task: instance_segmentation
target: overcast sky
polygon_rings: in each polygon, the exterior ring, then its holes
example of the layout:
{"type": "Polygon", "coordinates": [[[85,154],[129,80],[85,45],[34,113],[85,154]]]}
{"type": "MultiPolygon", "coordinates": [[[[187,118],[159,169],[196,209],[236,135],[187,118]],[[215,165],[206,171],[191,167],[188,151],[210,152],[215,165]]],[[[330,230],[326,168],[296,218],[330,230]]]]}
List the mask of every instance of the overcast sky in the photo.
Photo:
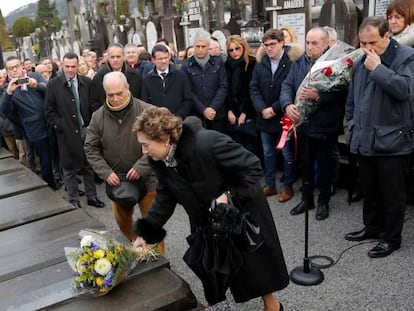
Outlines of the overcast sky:
{"type": "Polygon", "coordinates": [[[1,3],[0,6],[2,13],[3,17],[7,16],[10,12],[26,4],[37,2],[39,1],[37,0],[0,0],[1,3]]]}

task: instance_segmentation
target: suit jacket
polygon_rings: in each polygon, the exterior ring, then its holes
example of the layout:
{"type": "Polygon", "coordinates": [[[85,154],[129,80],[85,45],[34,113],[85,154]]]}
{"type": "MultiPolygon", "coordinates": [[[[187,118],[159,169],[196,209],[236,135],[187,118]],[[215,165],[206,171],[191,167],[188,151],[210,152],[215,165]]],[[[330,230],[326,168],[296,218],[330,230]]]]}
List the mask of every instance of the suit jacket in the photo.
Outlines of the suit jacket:
{"type": "MultiPolygon", "coordinates": [[[[86,129],[81,129],[77,115],[76,105],[75,100],[65,75],[59,75],[48,82],[46,96],[46,112],[48,124],[56,133],[61,163],[62,167],[66,169],[76,169],[80,168],[86,159],[83,147],[83,138],[81,134],[86,129]]],[[[78,75],[78,90],[80,105],[80,109],[85,128],[89,124],[92,113],[92,109],[90,103],[92,87],[92,82],[89,78],[78,75]]]]}
{"type": "Polygon", "coordinates": [[[143,80],[142,93],[142,100],[148,103],[161,107],[166,107],[173,113],[183,119],[189,115],[193,106],[193,100],[190,81],[186,75],[181,71],[173,69],[170,65],[168,74],[163,81],[155,69],[147,75],[143,80]]]}

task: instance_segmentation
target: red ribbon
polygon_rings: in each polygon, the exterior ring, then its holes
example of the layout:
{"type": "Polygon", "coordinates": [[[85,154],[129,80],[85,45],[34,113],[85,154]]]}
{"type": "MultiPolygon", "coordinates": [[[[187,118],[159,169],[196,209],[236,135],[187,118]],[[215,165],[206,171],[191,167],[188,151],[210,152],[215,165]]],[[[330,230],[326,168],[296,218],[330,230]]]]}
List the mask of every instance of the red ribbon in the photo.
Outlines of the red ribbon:
{"type": "Polygon", "coordinates": [[[278,144],[275,148],[277,150],[282,150],[285,145],[288,138],[288,136],[291,130],[293,130],[294,140],[294,158],[296,161],[297,157],[297,137],[296,128],[293,121],[285,114],[282,118],[280,122],[282,126],[282,130],[283,130],[281,137],[278,144]]]}

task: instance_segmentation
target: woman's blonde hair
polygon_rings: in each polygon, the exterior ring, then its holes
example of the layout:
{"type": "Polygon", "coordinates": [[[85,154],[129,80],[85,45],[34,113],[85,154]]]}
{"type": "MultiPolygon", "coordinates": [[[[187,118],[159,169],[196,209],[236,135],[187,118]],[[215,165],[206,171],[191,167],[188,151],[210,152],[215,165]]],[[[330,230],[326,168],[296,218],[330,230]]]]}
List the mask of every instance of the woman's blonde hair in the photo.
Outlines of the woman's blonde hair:
{"type": "Polygon", "coordinates": [[[170,143],[177,143],[182,133],[183,126],[181,118],[173,114],[165,107],[149,106],[138,116],[133,126],[133,133],[141,132],[146,135],[149,139],[160,142],[163,142],[170,139],[170,143]]]}
{"type": "Polygon", "coordinates": [[[289,33],[290,37],[291,37],[292,43],[296,43],[298,42],[298,38],[296,33],[294,29],[290,27],[283,27],[279,29],[282,31],[284,30],[289,33]]]}
{"type": "Polygon", "coordinates": [[[245,69],[247,69],[249,62],[249,57],[255,57],[255,55],[253,51],[249,45],[246,40],[239,35],[232,35],[227,38],[226,43],[226,49],[228,50],[229,48],[231,43],[233,43],[243,48],[243,53],[242,57],[245,62],[245,69]]]}

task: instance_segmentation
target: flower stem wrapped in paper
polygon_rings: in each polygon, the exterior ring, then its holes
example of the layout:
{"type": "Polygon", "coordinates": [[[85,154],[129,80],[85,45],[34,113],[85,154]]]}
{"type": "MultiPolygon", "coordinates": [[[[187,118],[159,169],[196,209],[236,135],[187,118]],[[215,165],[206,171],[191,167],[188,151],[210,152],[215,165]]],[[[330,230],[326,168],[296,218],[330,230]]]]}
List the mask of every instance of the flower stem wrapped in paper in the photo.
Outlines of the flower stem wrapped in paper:
{"type": "Polygon", "coordinates": [[[300,116],[298,122],[294,125],[297,127],[302,123],[318,108],[319,102],[315,100],[303,100],[299,98],[300,90],[304,87],[316,89],[319,92],[329,92],[336,91],[348,86],[350,80],[353,63],[364,54],[361,48],[354,51],[353,47],[341,41],[338,41],[317,60],[298,88],[295,99],[295,103],[297,106],[300,116]]]}
{"type": "Polygon", "coordinates": [[[73,287],[77,295],[101,296],[107,293],[126,278],[126,277],[136,266],[140,262],[150,261],[158,259],[160,252],[157,247],[151,248],[145,251],[138,252],[131,246],[126,246],[119,242],[107,232],[90,230],[81,230],[79,234],[82,238],[80,244],[80,248],[65,247],[65,253],[68,262],[76,276],[73,282],[73,287]]]}

